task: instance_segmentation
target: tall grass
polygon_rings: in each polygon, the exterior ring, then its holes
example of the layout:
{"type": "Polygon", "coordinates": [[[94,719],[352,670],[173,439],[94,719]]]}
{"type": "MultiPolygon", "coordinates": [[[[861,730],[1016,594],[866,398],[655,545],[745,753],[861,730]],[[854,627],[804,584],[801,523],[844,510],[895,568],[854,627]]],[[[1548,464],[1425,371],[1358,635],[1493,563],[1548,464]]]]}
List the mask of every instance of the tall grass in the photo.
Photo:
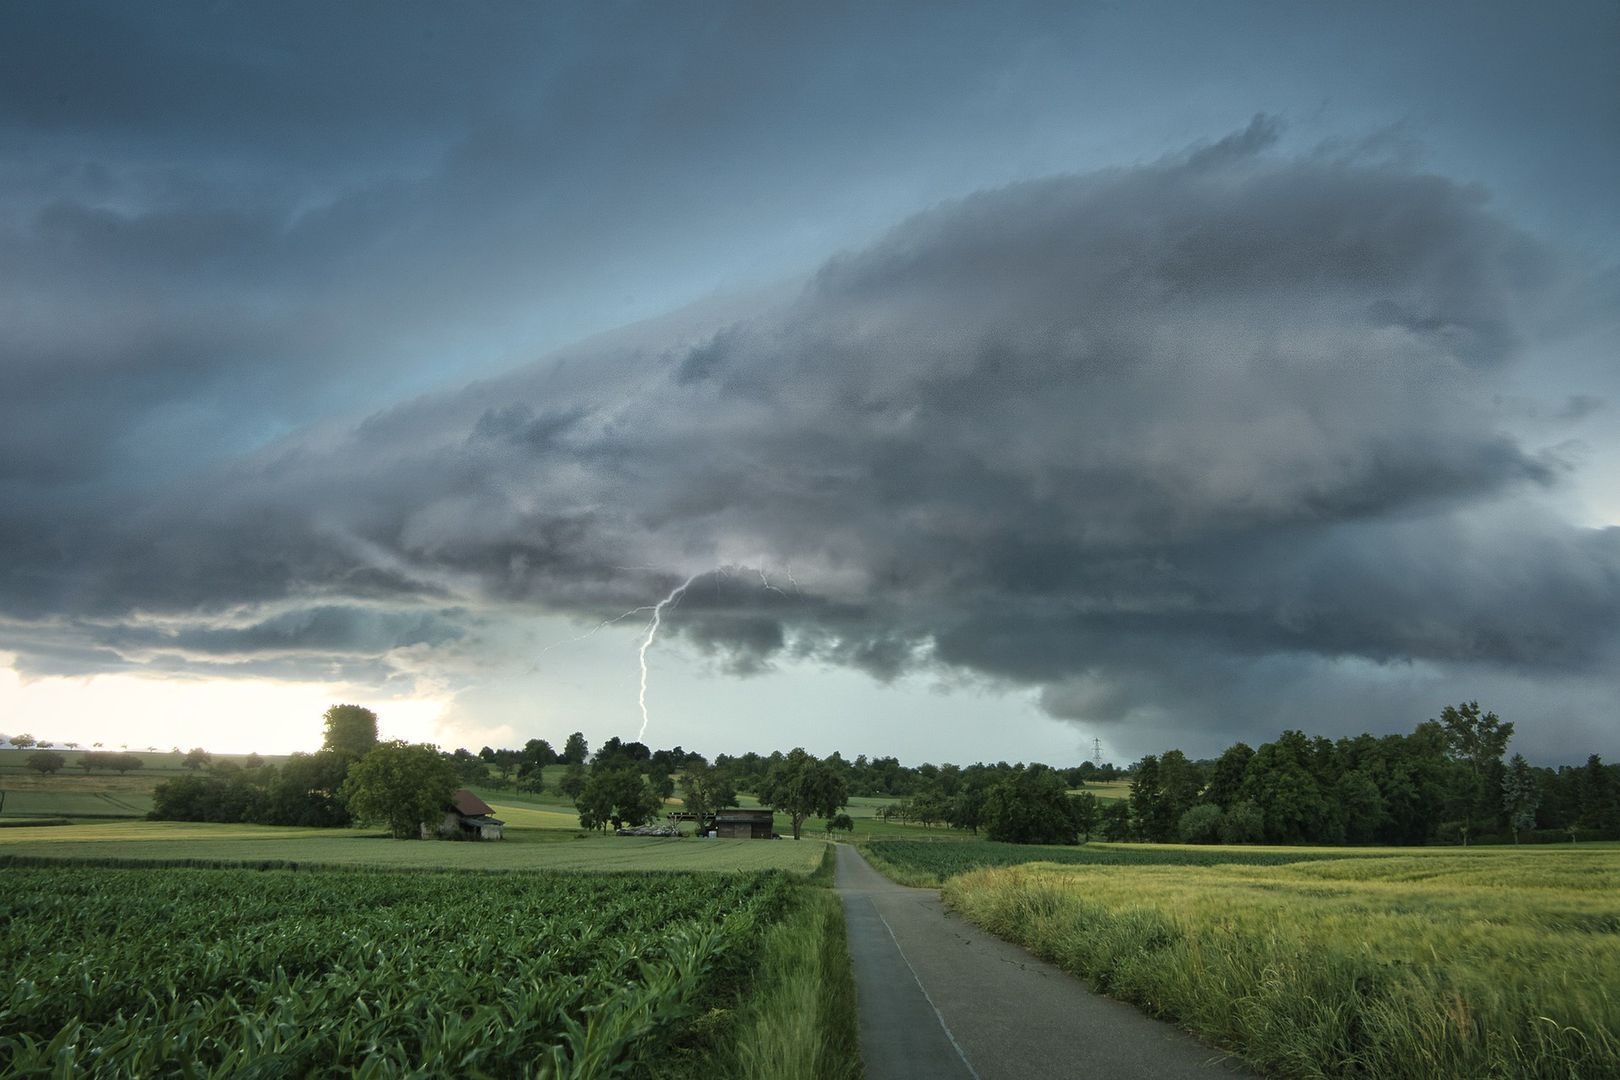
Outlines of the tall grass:
{"type": "Polygon", "coordinates": [[[948,907],[1088,979],[1097,989],[1177,1020],[1278,1076],[1429,1078],[1440,1077],[1620,1077],[1620,858],[1609,852],[1570,852],[1560,855],[1428,856],[1334,861],[1284,866],[1027,866],[982,870],[951,879],[942,890],[948,907]]]}
{"type": "Polygon", "coordinates": [[[835,849],[829,844],[821,867],[810,879],[810,886],[800,890],[795,908],[764,936],[754,974],[753,992],[739,1014],[730,1054],[726,1058],[727,1072],[740,1080],[859,1080],[864,1075],[860,1062],[855,989],[841,903],[831,888],[835,849]]]}

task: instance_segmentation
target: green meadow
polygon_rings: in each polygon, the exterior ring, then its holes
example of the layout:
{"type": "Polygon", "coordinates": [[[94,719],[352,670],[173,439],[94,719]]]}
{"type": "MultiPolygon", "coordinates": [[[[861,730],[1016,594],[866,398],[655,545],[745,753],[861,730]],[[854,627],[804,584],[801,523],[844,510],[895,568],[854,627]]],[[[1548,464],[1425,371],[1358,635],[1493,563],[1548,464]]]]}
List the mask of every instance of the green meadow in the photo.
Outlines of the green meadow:
{"type": "Polygon", "coordinates": [[[763,842],[746,840],[641,838],[540,829],[511,831],[510,838],[499,842],[396,841],[360,830],[306,829],[270,826],[131,821],[0,829],[0,864],[27,865],[45,861],[74,861],[108,865],[278,865],[480,870],[701,871],[749,871],[778,869],[806,875],[820,864],[826,845],[817,840],[763,842]]]}

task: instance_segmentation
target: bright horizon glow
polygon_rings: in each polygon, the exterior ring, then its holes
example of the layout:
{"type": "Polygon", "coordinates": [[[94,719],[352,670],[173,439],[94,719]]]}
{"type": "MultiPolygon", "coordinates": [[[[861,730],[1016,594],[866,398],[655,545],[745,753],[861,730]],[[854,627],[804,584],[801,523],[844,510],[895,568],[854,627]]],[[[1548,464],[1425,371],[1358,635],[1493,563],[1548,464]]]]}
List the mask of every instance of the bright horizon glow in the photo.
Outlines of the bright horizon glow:
{"type": "Polygon", "coordinates": [[[214,753],[284,754],[319,750],[323,734],[322,714],[332,703],[364,703],[378,714],[380,738],[434,743],[455,732],[442,723],[449,701],[435,698],[379,699],[375,694],[335,684],[247,679],[196,679],[127,674],[23,679],[4,654],[0,656],[0,731],[9,736],[26,733],[61,746],[72,740],[87,748],[98,741],[108,748],[144,749],[200,746],[214,753]]]}

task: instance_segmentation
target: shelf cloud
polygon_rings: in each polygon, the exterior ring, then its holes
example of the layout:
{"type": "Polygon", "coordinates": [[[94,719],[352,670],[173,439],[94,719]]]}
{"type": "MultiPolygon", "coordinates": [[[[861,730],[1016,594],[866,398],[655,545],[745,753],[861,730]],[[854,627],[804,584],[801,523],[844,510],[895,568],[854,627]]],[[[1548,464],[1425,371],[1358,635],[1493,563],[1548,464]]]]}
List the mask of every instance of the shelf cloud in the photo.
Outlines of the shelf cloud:
{"type": "MultiPolygon", "coordinates": [[[[18,652],[21,670],[88,673],[129,663],[261,665],[263,670],[389,670],[390,657],[457,656],[492,623],[546,613],[574,617],[587,629],[698,578],[664,625],[742,676],[789,658],[858,668],[881,680],[920,670],[1034,691],[1049,714],[1095,723],[1144,722],[1173,710],[1229,732],[1283,707],[1306,672],[1426,668],[1524,680],[1594,678],[1620,658],[1620,531],[1573,522],[1558,495],[1584,460],[1557,428],[1605,409],[1610,388],[1560,384],[1543,353],[1613,285],[1504,218],[1477,187],[1350,151],[1280,154],[1273,120],[1263,117],[1228,138],[1157,162],[1016,183],[931,207],[779,292],[710,305],[605,335],[511,372],[295,433],[131,499],[51,504],[41,495],[0,511],[2,647],[18,652]],[[1526,429],[1509,403],[1538,379],[1546,393],[1545,428],[1526,429]]],[[[64,450],[5,459],[37,482],[72,479],[64,450]]],[[[48,227],[93,237],[95,224],[62,210],[48,227]]],[[[191,238],[172,221],[165,244],[217,242],[219,222],[191,238]]],[[[185,349],[164,351],[163,373],[185,377],[185,349]]]]}

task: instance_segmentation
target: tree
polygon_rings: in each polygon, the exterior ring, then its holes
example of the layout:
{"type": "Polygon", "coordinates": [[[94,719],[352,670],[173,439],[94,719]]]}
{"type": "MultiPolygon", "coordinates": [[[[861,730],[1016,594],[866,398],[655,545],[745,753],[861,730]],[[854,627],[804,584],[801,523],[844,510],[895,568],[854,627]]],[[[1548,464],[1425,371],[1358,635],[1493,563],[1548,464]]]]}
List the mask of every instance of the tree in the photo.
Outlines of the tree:
{"type": "Polygon", "coordinates": [[[736,787],[728,772],[710,765],[699,758],[688,761],[679,783],[686,811],[694,815],[700,828],[720,809],[735,805],[737,796],[736,787]]]}
{"type": "Polygon", "coordinates": [[[1089,842],[1092,833],[1097,829],[1100,819],[1099,799],[1087,791],[1069,797],[1069,810],[1075,828],[1083,843],[1089,842]]]}
{"type": "Polygon", "coordinates": [[[1344,840],[1354,844],[1368,844],[1376,840],[1388,822],[1383,796],[1375,780],[1363,769],[1350,769],[1341,774],[1333,790],[1338,807],[1344,840]]]}
{"type": "Polygon", "coordinates": [[[1534,829],[1536,821],[1536,812],[1540,803],[1540,787],[1534,772],[1522,754],[1516,753],[1508,764],[1503,782],[1503,804],[1515,843],[1519,842],[1520,829],[1534,829]]]}
{"type": "Polygon", "coordinates": [[[982,816],[986,836],[992,840],[1015,843],[1054,844],[1073,844],[1077,842],[1077,829],[1066,788],[1060,775],[1046,766],[1032,765],[997,783],[988,791],[982,816]]]}
{"type": "Polygon", "coordinates": [[[36,739],[30,734],[24,733],[12,737],[11,741],[13,746],[18,749],[27,749],[35,745],[36,739]]]}
{"type": "Polygon", "coordinates": [[[645,773],[649,784],[661,800],[672,798],[675,792],[675,783],[669,773],[658,769],[653,769],[645,773]]]}
{"type": "Polygon", "coordinates": [[[63,756],[50,750],[40,750],[30,755],[27,761],[27,765],[42,775],[46,775],[54,773],[61,769],[65,763],[63,756]]]}
{"type": "Polygon", "coordinates": [[[599,767],[593,771],[575,801],[583,828],[603,828],[610,824],[615,830],[624,825],[638,826],[655,817],[663,802],[646,781],[642,772],[631,762],[622,762],[617,765],[599,767]]]}
{"type": "Polygon", "coordinates": [[[1241,789],[1243,799],[1256,805],[1264,818],[1266,839],[1281,843],[1310,843],[1322,839],[1332,811],[1312,767],[1311,742],[1298,730],[1283,731],[1277,741],[1263,744],[1250,760],[1241,789]]]}
{"type": "Polygon", "coordinates": [[[1501,760],[1514,729],[1514,724],[1501,722],[1494,712],[1481,713],[1478,701],[1444,707],[1439,720],[1450,758],[1460,767],[1456,777],[1451,807],[1466,844],[1467,834],[1498,822],[1500,779],[1493,786],[1492,779],[1501,768],[1501,760]]]}
{"type": "Polygon", "coordinates": [[[1132,838],[1132,816],[1129,802],[1123,799],[1110,801],[1102,810],[1100,830],[1103,839],[1108,842],[1125,842],[1132,838]]]}
{"type": "Polygon", "coordinates": [[[1604,765],[1599,755],[1589,755],[1586,765],[1576,771],[1580,825],[1609,834],[1620,831],[1620,783],[1613,774],[1613,767],[1604,765]]]}
{"type": "Polygon", "coordinates": [[[338,704],[330,707],[323,715],[326,730],[322,749],[334,752],[350,760],[359,760],[378,746],[377,716],[372,710],[358,705],[338,704]]]}
{"type": "Polygon", "coordinates": [[[434,746],[393,740],[378,745],[349,767],[338,794],[356,820],[386,823],[392,836],[401,839],[418,838],[423,824],[438,819],[444,812],[456,787],[455,771],[434,746]]]}
{"type": "Polygon", "coordinates": [[[249,769],[254,769],[262,767],[265,763],[263,758],[257,753],[253,752],[248,755],[244,760],[243,767],[249,769]]]}
{"type": "Polygon", "coordinates": [[[354,816],[341,797],[341,789],[351,763],[336,752],[323,750],[313,754],[294,754],[277,770],[264,770],[270,774],[261,783],[266,784],[263,820],[268,824],[314,827],[345,827],[352,824],[354,816]]]}
{"type": "Polygon", "coordinates": [[[108,765],[122,776],[132,770],[144,767],[144,760],[138,754],[125,752],[108,755],[108,765]]]}
{"type": "MultiPolygon", "coordinates": [[[[556,763],[558,758],[554,750],[546,740],[536,738],[527,741],[522,751],[516,755],[517,776],[521,781],[532,775],[541,773],[545,766],[556,763]]],[[[492,761],[502,769],[503,777],[511,772],[511,765],[504,752],[492,751],[487,760],[492,761]]]]}
{"type": "Polygon", "coordinates": [[[1149,754],[1139,761],[1133,770],[1129,799],[1131,810],[1138,830],[1145,840],[1163,843],[1173,841],[1176,819],[1174,805],[1166,796],[1158,756],[1149,754]]]}
{"type": "Polygon", "coordinates": [[[182,763],[184,767],[194,770],[198,770],[212,761],[212,755],[201,747],[193,747],[185,756],[182,763]]]}
{"type": "Polygon", "coordinates": [[[589,754],[589,746],[582,732],[575,731],[567,738],[561,757],[562,763],[570,765],[583,765],[586,761],[589,754]]]}
{"type": "Polygon", "coordinates": [[[826,830],[829,834],[836,830],[852,833],[854,828],[854,823],[851,817],[846,813],[838,813],[826,821],[826,830]]]}
{"type": "Polygon", "coordinates": [[[584,764],[575,762],[569,765],[558,785],[559,791],[566,796],[577,799],[583,790],[587,781],[587,774],[584,764]]]}
{"type": "Polygon", "coordinates": [[[768,807],[789,814],[793,839],[800,839],[804,820],[810,816],[831,817],[847,805],[849,796],[845,781],[836,771],[801,748],[795,748],[780,761],[772,765],[758,791],[759,800],[768,807]]]}
{"type": "Polygon", "coordinates": [[[651,758],[651,751],[645,744],[635,741],[625,743],[617,736],[613,736],[603,743],[591,759],[591,763],[598,766],[615,764],[620,762],[639,763],[648,762],[651,758]]]}
{"type": "Polygon", "coordinates": [[[1255,752],[1246,743],[1240,742],[1228,748],[1216,762],[1210,782],[1204,795],[1205,801],[1217,806],[1224,811],[1237,801],[1245,772],[1255,752]]]}

